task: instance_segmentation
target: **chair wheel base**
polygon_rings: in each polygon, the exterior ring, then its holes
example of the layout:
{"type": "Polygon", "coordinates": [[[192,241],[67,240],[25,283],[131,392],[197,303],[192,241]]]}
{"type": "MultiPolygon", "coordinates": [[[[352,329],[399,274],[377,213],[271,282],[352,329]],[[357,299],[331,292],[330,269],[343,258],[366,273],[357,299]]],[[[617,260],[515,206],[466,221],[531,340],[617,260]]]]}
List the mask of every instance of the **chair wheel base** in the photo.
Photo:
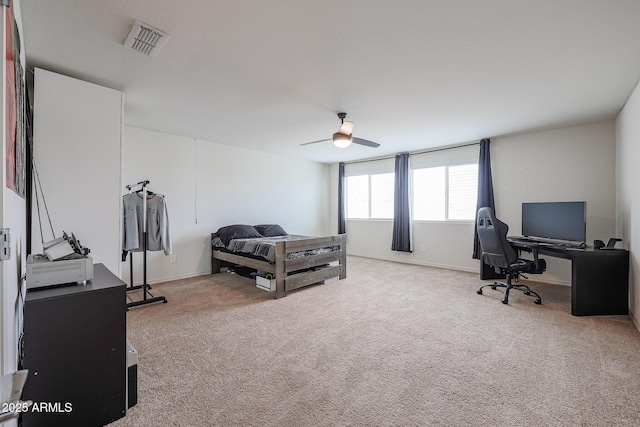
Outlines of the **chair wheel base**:
{"type": "Polygon", "coordinates": [[[510,290],[515,289],[521,291],[524,295],[534,297],[534,303],[541,306],[541,297],[534,291],[528,288],[528,286],[524,285],[517,284],[513,285],[509,282],[505,283],[496,283],[485,285],[481,287],[477,290],[477,294],[482,295],[483,293],[483,288],[488,287],[496,291],[497,287],[502,287],[506,288],[505,292],[501,301],[505,305],[509,303],[510,290]]]}

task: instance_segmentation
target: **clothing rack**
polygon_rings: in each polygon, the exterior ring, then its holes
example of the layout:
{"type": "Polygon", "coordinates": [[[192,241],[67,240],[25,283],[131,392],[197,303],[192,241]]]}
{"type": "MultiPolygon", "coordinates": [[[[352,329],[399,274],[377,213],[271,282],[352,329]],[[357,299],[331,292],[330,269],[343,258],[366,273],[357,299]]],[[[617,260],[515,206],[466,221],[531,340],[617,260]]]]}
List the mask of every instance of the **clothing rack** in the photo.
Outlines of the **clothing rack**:
{"type": "Polygon", "coordinates": [[[127,303],[127,308],[151,303],[160,302],[167,303],[166,297],[162,296],[154,297],[148,290],[152,288],[147,282],[147,217],[146,213],[147,197],[148,194],[154,194],[147,190],[147,186],[150,182],[148,179],[135,184],[131,184],[126,186],[130,194],[133,188],[140,186],[140,189],[135,192],[142,192],[143,200],[143,210],[142,214],[143,222],[143,237],[142,241],[143,263],[143,281],[142,285],[134,285],[133,274],[133,252],[129,251],[130,257],[130,284],[127,288],[127,292],[142,289],[143,291],[143,299],[139,301],[132,301],[127,303]]]}

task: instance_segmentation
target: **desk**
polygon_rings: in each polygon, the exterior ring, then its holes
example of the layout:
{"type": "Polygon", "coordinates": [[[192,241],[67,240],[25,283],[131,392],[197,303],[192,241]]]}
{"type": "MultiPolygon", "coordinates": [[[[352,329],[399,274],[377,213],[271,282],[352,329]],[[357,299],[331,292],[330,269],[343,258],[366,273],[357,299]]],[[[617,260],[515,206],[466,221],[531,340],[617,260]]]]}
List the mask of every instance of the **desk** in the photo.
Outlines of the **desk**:
{"type": "Polygon", "coordinates": [[[596,250],[592,248],[574,248],[546,245],[535,242],[527,242],[512,238],[507,239],[516,249],[531,252],[535,247],[541,256],[549,256],[567,259],[571,260],[571,314],[575,316],[600,315],[628,315],[629,252],[625,250],[596,250]]]}
{"type": "Polygon", "coordinates": [[[35,289],[27,291],[24,309],[24,368],[30,370],[23,392],[23,397],[39,405],[48,404],[50,409],[33,410],[23,413],[22,426],[102,426],[125,416],[126,406],[126,285],[102,264],[94,264],[94,276],[87,284],[35,289]]]}

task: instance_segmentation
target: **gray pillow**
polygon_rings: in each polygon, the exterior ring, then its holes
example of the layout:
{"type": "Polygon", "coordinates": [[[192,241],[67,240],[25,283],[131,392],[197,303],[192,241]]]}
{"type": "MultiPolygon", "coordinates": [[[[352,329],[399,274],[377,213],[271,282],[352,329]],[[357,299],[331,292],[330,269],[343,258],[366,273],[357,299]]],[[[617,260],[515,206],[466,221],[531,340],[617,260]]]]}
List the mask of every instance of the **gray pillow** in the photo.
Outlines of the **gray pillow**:
{"type": "Polygon", "coordinates": [[[255,228],[262,236],[267,237],[286,236],[288,233],[280,226],[276,224],[268,224],[266,225],[256,225],[255,228]]]}
{"type": "Polygon", "coordinates": [[[232,239],[257,238],[263,237],[252,225],[246,225],[238,224],[236,225],[232,225],[220,228],[216,233],[226,247],[232,239]]]}

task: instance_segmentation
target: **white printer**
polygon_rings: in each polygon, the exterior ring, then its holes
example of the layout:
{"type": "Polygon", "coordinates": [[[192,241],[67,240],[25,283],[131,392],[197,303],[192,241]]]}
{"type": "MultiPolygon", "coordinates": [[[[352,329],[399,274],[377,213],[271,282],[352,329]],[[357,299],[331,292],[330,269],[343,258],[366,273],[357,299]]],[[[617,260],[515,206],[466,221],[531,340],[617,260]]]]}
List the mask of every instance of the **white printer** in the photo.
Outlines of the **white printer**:
{"type": "Polygon", "coordinates": [[[43,244],[44,254],[32,254],[27,257],[27,268],[26,273],[27,289],[31,289],[64,284],[82,283],[93,278],[93,260],[88,254],[90,249],[82,247],[73,234],[69,237],[65,232],[63,236],[43,244]]]}

